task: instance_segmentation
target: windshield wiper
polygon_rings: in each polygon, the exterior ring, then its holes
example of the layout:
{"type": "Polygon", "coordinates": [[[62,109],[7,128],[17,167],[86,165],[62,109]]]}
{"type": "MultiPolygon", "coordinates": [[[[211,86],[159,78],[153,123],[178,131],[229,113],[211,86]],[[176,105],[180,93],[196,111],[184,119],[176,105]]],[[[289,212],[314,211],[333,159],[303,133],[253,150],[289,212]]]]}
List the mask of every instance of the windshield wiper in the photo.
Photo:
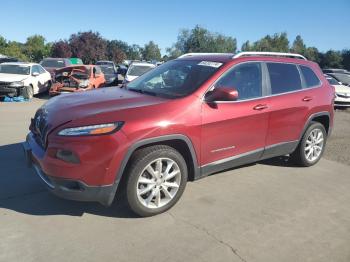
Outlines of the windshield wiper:
{"type": "Polygon", "coordinates": [[[155,92],[150,91],[141,89],[131,88],[126,89],[132,91],[137,92],[143,94],[147,94],[149,95],[155,96],[159,95],[155,92]]]}

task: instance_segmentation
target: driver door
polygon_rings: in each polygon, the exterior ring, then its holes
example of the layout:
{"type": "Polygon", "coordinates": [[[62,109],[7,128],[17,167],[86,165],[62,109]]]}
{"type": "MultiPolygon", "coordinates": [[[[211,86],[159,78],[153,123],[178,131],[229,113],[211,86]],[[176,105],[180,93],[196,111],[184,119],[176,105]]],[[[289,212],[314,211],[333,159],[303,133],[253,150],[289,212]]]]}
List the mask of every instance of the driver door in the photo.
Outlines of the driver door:
{"type": "Polygon", "coordinates": [[[237,101],[218,101],[210,103],[204,101],[202,105],[202,140],[201,152],[202,174],[215,172],[223,169],[256,161],[261,157],[264,149],[268,126],[268,119],[269,113],[268,100],[265,96],[265,91],[263,77],[264,68],[262,64],[258,62],[249,62],[236,65],[223,75],[216,83],[213,88],[222,87],[235,89],[239,92],[237,101]]]}

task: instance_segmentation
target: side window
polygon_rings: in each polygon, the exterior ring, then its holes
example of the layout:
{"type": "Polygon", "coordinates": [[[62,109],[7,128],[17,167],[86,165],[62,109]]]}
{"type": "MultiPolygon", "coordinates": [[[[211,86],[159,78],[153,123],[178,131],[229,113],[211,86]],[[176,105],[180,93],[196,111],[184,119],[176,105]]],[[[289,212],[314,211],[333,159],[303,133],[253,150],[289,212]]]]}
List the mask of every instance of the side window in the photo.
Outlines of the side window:
{"type": "Polygon", "coordinates": [[[32,74],[35,73],[36,73],[40,74],[39,67],[37,65],[33,65],[32,68],[32,74]]]}
{"type": "Polygon", "coordinates": [[[279,94],[298,90],[302,90],[302,87],[300,75],[296,65],[291,64],[275,63],[267,63],[270,78],[271,88],[271,94],[279,94]]]}
{"type": "Polygon", "coordinates": [[[320,80],[319,79],[316,75],[312,69],[306,66],[300,66],[301,71],[305,80],[307,88],[318,86],[320,84],[320,80]]]}
{"type": "Polygon", "coordinates": [[[219,86],[223,87],[234,88],[238,91],[238,100],[244,100],[261,97],[262,95],[262,75],[261,64],[256,62],[251,63],[246,63],[240,64],[236,66],[227,73],[217,82],[215,86],[219,86]]]}
{"type": "Polygon", "coordinates": [[[42,66],[37,66],[39,70],[39,73],[42,74],[46,72],[43,68],[42,66]]]}
{"type": "Polygon", "coordinates": [[[99,66],[95,66],[94,69],[95,74],[101,74],[102,72],[100,67],[99,66]]]}

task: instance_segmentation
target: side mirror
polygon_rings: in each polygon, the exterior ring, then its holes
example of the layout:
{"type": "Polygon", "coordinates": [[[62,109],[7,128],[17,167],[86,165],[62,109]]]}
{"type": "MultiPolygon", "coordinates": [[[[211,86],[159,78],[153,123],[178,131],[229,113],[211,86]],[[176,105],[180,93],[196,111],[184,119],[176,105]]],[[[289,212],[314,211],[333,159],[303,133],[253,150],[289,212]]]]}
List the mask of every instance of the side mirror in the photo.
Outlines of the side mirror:
{"type": "Polygon", "coordinates": [[[209,91],[206,95],[205,99],[207,102],[224,101],[235,101],[237,100],[239,96],[238,92],[235,88],[221,87],[216,87],[211,91],[209,91]]]}
{"type": "Polygon", "coordinates": [[[33,71],[32,76],[36,77],[40,75],[39,74],[38,72],[34,72],[33,71]]]}

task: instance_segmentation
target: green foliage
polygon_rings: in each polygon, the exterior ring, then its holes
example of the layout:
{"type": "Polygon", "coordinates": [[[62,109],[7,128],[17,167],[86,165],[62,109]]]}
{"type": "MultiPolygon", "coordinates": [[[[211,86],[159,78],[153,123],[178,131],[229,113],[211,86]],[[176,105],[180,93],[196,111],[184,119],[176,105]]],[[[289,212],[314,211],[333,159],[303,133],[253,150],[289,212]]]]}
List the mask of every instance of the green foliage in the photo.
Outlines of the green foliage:
{"type": "Polygon", "coordinates": [[[286,33],[282,33],[278,34],[277,33],[272,36],[271,35],[267,35],[261,39],[257,41],[252,44],[251,45],[249,41],[244,42],[241,48],[242,50],[243,51],[260,51],[281,52],[288,52],[289,50],[289,41],[286,33]]]}
{"type": "Polygon", "coordinates": [[[328,50],[324,55],[322,55],[321,59],[320,64],[322,68],[343,68],[342,62],[343,60],[343,56],[342,58],[341,52],[332,50],[328,50]]]}
{"type": "Polygon", "coordinates": [[[147,61],[155,60],[159,61],[161,58],[161,54],[160,49],[157,44],[156,44],[152,41],[148,42],[150,43],[145,44],[144,48],[142,50],[142,58],[147,61]]]}
{"type": "Polygon", "coordinates": [[[348,50],[343,50],[342,53],[342,63],[344,68],[348,70],[350,70],[350,49],[346,49],[348,50]]]}
{"type": "Polygon", "coordinates": [[[237,42],[235,38],[230,37],[217,33],[213,33],[206,29],[198,25],[191,30],[181,30],[177,38],[177,42],[170,48],[167,49],[167,52],[170,58],[175,58],[185,53],[195,52],[230,53],[235,53],[237,46],[237,42]]]}
{"type": "Polygon", "coordinates": [[[26,42],[24,45],[24,54],[28,57],[30,61],[39,62],[45,57],[49,56],[51,54],[51,50],[52,44],[50,43],[46,44],[45,42],[45,38],[43,36],[39,35],[33,35],[35,36],[28,37],[26,42]]]}

